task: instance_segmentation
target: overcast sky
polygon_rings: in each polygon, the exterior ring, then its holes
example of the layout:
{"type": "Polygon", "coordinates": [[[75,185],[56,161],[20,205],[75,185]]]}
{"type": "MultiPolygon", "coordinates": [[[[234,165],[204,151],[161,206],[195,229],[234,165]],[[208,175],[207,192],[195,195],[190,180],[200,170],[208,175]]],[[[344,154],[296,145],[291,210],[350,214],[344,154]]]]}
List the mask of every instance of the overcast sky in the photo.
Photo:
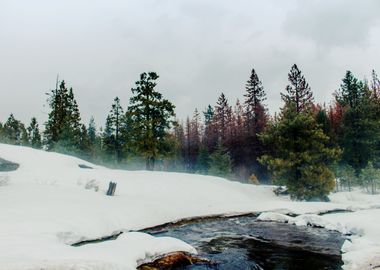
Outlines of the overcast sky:
{"type": "Polygon", "coordinates": [[[287,74],[292,64],[297,63],[311,86],[317,102],[331,101],[333,91],[339,88],[340,82],[347,68],[360,78],[369,77],[372,69],[380,71],[380,0],[229,0],[102,0],[45,0],[0,0],[0,121],[5,121],[11,112],[19,119],[27,123],[33,115],[42,123],[47,119],[46,92],[55,87],[56,74],[74,89],[84,122],[93,115],[98,124],[103,124],[114,97],[119,96],[125,107],[130,97],[130,90],[142,71],[156,71],[160,76],[157,88],[167,98],[176,104],[178,117],[183,119],[197,107],[202,111],[207,104],[214,105],[219,94],[223,91],[232,104],[243,96],[245,82],[249,77],[251,68],[255,68],[267,92],[267,103],[272,115],[281,105],[280,92],[284,91],[287,81],[287,74]]]}

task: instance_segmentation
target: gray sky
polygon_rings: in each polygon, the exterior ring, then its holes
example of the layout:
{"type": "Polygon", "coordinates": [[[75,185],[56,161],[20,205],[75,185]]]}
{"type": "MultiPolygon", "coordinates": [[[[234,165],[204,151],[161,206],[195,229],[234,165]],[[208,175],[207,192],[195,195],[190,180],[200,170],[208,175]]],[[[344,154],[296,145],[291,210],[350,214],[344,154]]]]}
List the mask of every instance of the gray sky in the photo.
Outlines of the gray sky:
{"type": "Polygon", "coordinates": [[[243,96],[245,83],[252,68],[256,69],[268,94],[267,103],[272,114],[281,104],[280,95],[287,83],[287,74],[292,64],[297,63],[313,89],[316,101],[327,102],[331,100],[333,91],[339,88],[340,81],[347,69],[351,70],[360,78],[369,77],[372,69],[380,71],[380,1],[376,0],[229,0],[87,0],[32,0],[0,0],[0,121],[5,121],[11,112],[24,122],[29,122],[31,116],[36,116],[41,123],[47,119],[46,92],[54,87],[57,73],[73,88],[85,123],[93,115],[98,124],[103,124],[114,97],[118,95],[126,107],[131,89],[142,71],[156,71],[160,76],[157,89],[167,98],[176,104],[178,117],[183,119],[197,107],[202,110],[208,103],[213,105],[222,90],[232,103],[243,96]]]}

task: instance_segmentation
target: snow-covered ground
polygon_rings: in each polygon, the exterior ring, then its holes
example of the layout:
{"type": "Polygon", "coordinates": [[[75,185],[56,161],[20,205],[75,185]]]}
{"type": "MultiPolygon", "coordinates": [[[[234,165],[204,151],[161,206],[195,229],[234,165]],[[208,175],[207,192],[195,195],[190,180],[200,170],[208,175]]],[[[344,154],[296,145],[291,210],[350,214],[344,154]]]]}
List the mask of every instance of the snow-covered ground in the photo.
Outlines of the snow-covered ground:
{"type": "Polygon", "coordinates": [[[73,157],[22,147],[0,144],[0,158],[20,164],[19,168],[12,172],[0,172],[0,269],[56,270],[97,269],[135,269],[138,264],[148,261],[157,256],[174,251],[196,252],[191,246],[179,240],[171,238],[157,238],[133,231],[185,218],[218,214],[226,214],[250,212],[264,212],[260,219],[294,223],[299,226],[310,224],[354,234],[343,246],[344,269],[372,269],[380,264],[380,196],[363,195],[360,191],[332,194],[330,203],[294,202],[285,197],[278,197],[274,195],[270,186],[245,185],[215,177],[186,174],[142,171],[135,172],[109,169],[97,166],[73,157]],[[117,240],[75,247],[70,245],[85,240],[95,239],[115,234],[121,231],[125,232],[117,240]],[[109,181],[117,182],[116,194],[112,197],[105,196],[109,181]],[[347,209],[355,211],[348,213],[338,213],[319,216],[314,214],[335,209],[347,209]],[[79,168],[80,163],[94,168],[90,169],[79,168]],[[293,218],[285,214],[297,214],[301,216],[293,218]]]}

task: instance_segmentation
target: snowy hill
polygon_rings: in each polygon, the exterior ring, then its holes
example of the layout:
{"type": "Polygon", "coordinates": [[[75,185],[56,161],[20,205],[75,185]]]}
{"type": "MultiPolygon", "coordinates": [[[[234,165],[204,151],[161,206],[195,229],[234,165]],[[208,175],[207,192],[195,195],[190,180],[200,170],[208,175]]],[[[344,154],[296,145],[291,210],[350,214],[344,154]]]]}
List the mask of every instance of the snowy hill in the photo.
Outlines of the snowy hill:
{"type": "Polygon", "coordinates": [[[266,219],[287,220],[283,214],[292,213],[299,214],[297,225],[306,225],[308,220],[321,224],[329,228],[358,234],[352,240],[352,244],[344,244],[345,253],[343,257],[346,269],[363,269],[380,258],[380,235],[374,227],[380,220],[380,196],[369,196],[359,192],[334,194],[331,198],[334,203],[320,203],[292,202],[287,198],[275,197],[270,186],[257,186],[240,184],[215,177],[174,173],[113,170],[98,166],[70,156],[23,147],[0,144],[0,158],[20,165],[15,171],[0,172],[0,269],[135,269],[138,263],[158,255],[174,251],[196,252],[192,247],[179,240],[171,238],[155,238],[145,234],[129,232],[184,218],[209,215],[251,212],[266,212],[266,219]],[[115,234],[121,232],[126,232],[116,240],[97,244],[74,247],[70,245],[85,240],[96,239],[115,234]],[[351,209],[359,211],[351,213],[334,214],[321,217],[313,214],[334,209],[351,209]],[[110,181],[118,182],[115,197],[105,196],[110,181]]]}

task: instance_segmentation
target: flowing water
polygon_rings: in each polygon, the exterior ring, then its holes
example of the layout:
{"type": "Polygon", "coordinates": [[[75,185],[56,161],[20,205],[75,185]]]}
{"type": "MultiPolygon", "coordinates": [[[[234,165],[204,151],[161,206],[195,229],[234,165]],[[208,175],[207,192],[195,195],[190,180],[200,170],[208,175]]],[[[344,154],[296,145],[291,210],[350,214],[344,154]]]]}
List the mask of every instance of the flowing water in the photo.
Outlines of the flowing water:
{"type": "Polygon", "coordinates": [[[252,216],[230,218],[210,220],[202,220],[180,225],[170,225],[156,229],[144,230],[149,233],[156,236],[169,236],[178,238],[190,244],[196,248],[201,256],[211,260],[215,263],[211,265],[200,264],[188,266],[180,269],[196,270],[207,269],[234,270],[244,269],[287,270],[336,270],[341,269],[342,264],[340,249],[345,239],[338,233],[319,228],[303,227],[282,223],[266,222],[259,222],[252,216]]]}

